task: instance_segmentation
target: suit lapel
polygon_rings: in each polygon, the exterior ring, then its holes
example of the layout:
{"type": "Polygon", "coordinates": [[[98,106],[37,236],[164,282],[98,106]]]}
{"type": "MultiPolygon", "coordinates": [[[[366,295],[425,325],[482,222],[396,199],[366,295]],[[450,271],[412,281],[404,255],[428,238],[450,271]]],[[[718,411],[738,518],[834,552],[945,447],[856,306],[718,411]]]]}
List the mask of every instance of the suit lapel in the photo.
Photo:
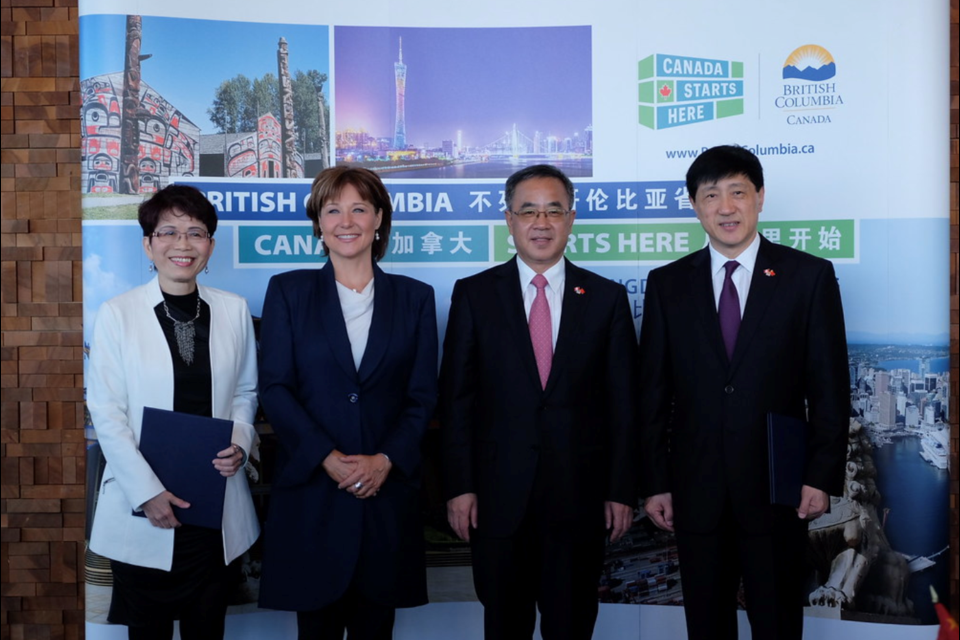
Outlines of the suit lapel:
{"type": "Polygon", "coordinates": [[[322,335],[326,338],[330,349],[341,368],[352,379],[356,379],[357,373],[338,295],[333,264],[328,261],[317,275],[317,298],[320,306],[318,317],[322,335]]]}
{"type": "Polygon", "coordinates": [[[583,270],[564,258],[565,262],[565,281],[563,294],[560,325],[557,342],[553,357],[550,375],[544,393],[550,393],[555,385],[564,362],[568,358],[578,338],[582,333],[581,328],[584,312],[588,304],[589,294],[583,287],[583,270]]]}
{"type": "Polygon", "coordinates": [[[743,359],[744,355],[761,324],[781,278],[776,277],[774,267],[778,261],[773,245],[761,236],[761,242],[751,280],[747,301],[738,335],[731,366],[731,374],[743,359]]]}
{"type": "Polygon", "coordinates": [[[692,277],[693,300],[703,327],[704,335],[715,351],[718,358],[724,363],[729,363],[720,327],[713,287],[713,278],[709,248],[704,248],[697,253],[691,263],[692,277]]]}
{"type": "Polygon", "coordinates": [[[394,314],[394,292],[391,281],[379,267],[374,265],[374,303],[373,314],[366,347],[360,363],[359,376],[361,381],[366,380],[378,366],[389,344],[391,320],[394,314]]]}
{"type": "Polygon", "coordinates": [[[519,274],[516,257],[504,264],[498,272],[498,279],[496,283],[497,296],[508,324],[509,330],[528,376],[535,384],[538,389],[541,385],[523,303],[523,295],[519,278],[519,274]]]}

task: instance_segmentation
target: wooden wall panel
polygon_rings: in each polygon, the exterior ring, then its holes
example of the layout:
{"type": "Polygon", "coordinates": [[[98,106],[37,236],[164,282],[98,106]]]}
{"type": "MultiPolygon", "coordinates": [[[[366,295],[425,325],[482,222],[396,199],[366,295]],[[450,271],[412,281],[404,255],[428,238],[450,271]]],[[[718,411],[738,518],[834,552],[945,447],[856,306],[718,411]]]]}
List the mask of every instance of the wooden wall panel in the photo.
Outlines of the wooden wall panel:
{"type": "Polygon", "coordinates": [[[79,170],[79,93],[76,1],[42,0],[8,2],[0,1],[0,139],[2,146],[0,249],[0,446],[2,450],[0,507],[0,568],[2,608],[0,634],[4,638],[79,638],[83,636],[83,528],[85,451],[82,424],[82,326],[79,170]]]}

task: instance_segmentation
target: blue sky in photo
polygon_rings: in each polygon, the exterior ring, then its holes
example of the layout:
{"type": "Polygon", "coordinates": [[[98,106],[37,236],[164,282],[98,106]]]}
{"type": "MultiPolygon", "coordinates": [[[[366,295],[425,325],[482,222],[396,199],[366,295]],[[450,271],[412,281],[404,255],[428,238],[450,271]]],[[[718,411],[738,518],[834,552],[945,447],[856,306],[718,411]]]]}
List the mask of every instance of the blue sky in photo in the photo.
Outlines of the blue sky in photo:
{"type": "MultiPolygon", "coordinates": [[[[329,74],[329,30],[328,26],[219,21],[143,16],[141,54],[153,56],[141,63],[142,79],[202,129],[201,134],[217,133],[207,115],[217,88],[222,82],[241,74],[252,80],[268,73],[278,76],[277,56],[278,42],[282,36],[288,42],[290,72],[315,70],[329,74]]],[[[124,72],[126,15],[86,15],[80,17],[80,77],[85,79],[102,74],[124,72]]]]}

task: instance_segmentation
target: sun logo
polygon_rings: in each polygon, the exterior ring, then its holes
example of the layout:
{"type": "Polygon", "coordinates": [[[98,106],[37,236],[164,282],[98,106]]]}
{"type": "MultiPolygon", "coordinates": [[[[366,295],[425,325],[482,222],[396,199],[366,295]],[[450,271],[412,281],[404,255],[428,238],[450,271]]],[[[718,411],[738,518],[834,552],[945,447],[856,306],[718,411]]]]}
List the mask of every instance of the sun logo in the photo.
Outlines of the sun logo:
{"type": "Polygon", "coordinates": [[[811,81],[821,81],[829,79],[836,75],[836,64],[833,57],[828,50],[818,45],[808,44],[797,48],[790,54],[784,63],[782,79],[797,79],[811,81]]]}

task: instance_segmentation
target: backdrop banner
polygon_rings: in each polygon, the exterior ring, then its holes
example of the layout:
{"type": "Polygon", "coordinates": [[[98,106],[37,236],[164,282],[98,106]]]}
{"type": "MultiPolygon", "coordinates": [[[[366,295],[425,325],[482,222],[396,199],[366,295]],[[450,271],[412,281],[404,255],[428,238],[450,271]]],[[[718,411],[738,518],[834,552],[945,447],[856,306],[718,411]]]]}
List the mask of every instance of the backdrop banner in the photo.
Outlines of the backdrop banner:
{"type": "MultiPolygon", "coordinates": [[[[151,279],[136,216],[139,203],[172,181],[200,187],[219,212],[216,248],[202,283],[246,296],[254,316],[260,316],[268,278],[285,270],[320,267],[325,261],[304,210],[312,179],[321,169],[341,163],[377,170],[387,184],[396,213],[383,268],[433,285],[442,340],[454,281],[504,261],[516,253],[503,220],[505,178],[523,166],[550,162],[575,181],[577,219],[566,251],[570,260],[626,286],[638,329],[649,270],[706,245],[683,183],[687,167],[702,150],[718,144],[746,145],[764,162],[767,193],[759,229],[766,238],[834,261],[845,307],[852,406],[846,488],[827,514],[809,525],[809,616],[823,638],[842,638],[868,622],[895,629],[899,637],[925,637],[936,620],[928,587],[948,594],[949,311],[948,306],[948,3],[938,0],[862,3],[675,0],[669,3],[623,0],[600,3],[490,0],[465,7],[438,0],[370,0],[365,3],[80,1],[80,41],[84,320],[86,348],[102,302],[151,279]]],[[[467,547],[447,528],[437,472],[438,429],[430,429],[425,445],[424,517],[431,605],[402,614],[397,637],[439,638],[452,606],[473,623],[463,637],[481,634],[467,547]]],[[[611,605],[682,605],[680,564],[672,536],[656,529],[639,505],[633,527],[621,541],[609,546],[597,598],[611,605]]],[[[603,607],[597,633],[647,635],[676,623],[677,606],[603,607]]],[[[247,553],[232,612],[251,622],[230,625],[230,638],[285,624],[257,610],[260,544],[247,553]]],[[[106,625],[112,582],[107,559],[87,552],[87,637],[108,638],[120,630],[106,625]]],[[[268,506],[275,441],[266,420],[260,427],[264,454],[246,469],[261,518],[268,506]]],[[[88,509],[93,509],[102,457],[88,416],[88,509]]]]}

